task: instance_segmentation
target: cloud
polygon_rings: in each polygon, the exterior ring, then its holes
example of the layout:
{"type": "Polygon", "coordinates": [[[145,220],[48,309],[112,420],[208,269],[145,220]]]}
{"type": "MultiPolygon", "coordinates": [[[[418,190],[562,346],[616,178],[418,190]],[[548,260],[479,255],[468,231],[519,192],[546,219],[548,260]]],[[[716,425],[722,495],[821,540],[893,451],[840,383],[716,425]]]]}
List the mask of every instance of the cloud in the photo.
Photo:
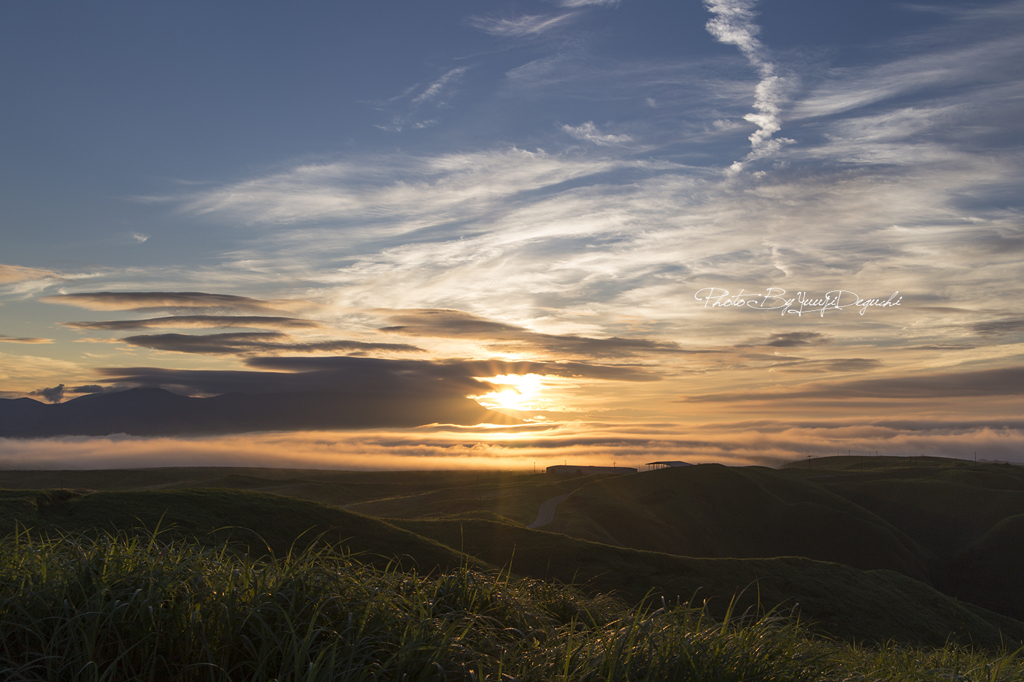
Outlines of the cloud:
{"type": "Polygon", "coordinates": [[[315,329],[324,327],[321,323],[312,320],[284,317],[250,316],[190,315],[188,316],[173,316],[134,320],[94,321],[67,322],[61,324],[71,328],[83,330],[108,330],[113,331],[160,328],[264,328],[289,329],[315,329]]]}
{"type": "Polygon", "coordinates": [[[305,185],[297,173],[266,191],[238,189],[217,217],[296,221],[237,250],[222,271],[243,273],[259,266],[295,279],[310,278],[324,293],[344,290],[346,304],[355,308],[462,308],[496,319],[530,320],[557,310],[555,324],[586,322],[578,336],[590,338],[630,337],[621,319],[647,319],[665,342],[692,337],[690,329],[723,338],[723,346],[750,338],[750,324],[768,324],[774,317],[753,313],[739,317],[692,309],[693,292],[707,285],[764,290],[775,282],[794,292],[851,289],[865,296],[911,293],[898,310],[869,312],[863,317],[826,315],[827,334],[841,345],[858,336],[857,328],[872,324],[871,340],[880,344],[934,346],[958,341],[937,335],[935,324],[917,324],[910,304],[964,307],[996,287],[1011,301],[1024,292],[1012,273],[1020,254],[1006,251],[997,257],[1006,262],[994,270],[992,255],[969,248],[979,231],[1019,229],[1019,216],[973,207],[969,222],[955,202],[1011,178],[1013,166],[990,158],[972,168],[912,165],[897,172],[823,169],[817,165],[774,172],[768,178],[719,181],[693,175],[689,170],[631,167],[603,156],[606,148],[596,148],[584,158],[567,155],[472,155],[481,165],[467,168],[464,156],[416,159],[404,170],[390,161],[362,166],[366,178],[393,171],[403,178],[401,188],[389,177],[379,189],[359,190],[356,176],[347,184],[312,171],[305,185]],[[323,211],[306,203],[351,193],[357,199],[349,212],[333,206],[323,211]]]}
{"type": "Polygon", "coordinates": [[[136,386],[158,387],[193,394],[217,395],[229,393],[260,393],[325,391],[372,395],[384,394],[443,395],[459,397],[485,394],[495,389],[492,385],[477,380],[464,365],[425,361],[336,356],[319,358],[249,358],[245,363],[255,370],[182,370],[145,367],[141,368],[106,368],[99,370],[105,382],[136,386]]]}
{"type": "Polygon", "coordinates": [[[117,387],[113,389],[110,387],[106,387],[96,384],[88,384],[67,389],[68,393],[83,394],[93,394],[125,390],[125,387],[117,387]]]}
{"type": "Polygon", "coordinates": [[[798,360],[774,363],[770,368],[772,372],[793,373],[825,373],[848,372],[866,372],[880,368],[884,364],[881,360],[870,358],[830,358],[832,359],[809,360],[798,360]]]}
{"type": "MultiPolygon", "coordinates": [[[[769,59],[766,49],[756,36],[760,29],[754,22],[754,7],[757,0],[705,0],[705,5],[714,17],[705,25],[710,34],[722,43],[736,45],[748,60],[758,71],[760,79],[755,91],[754,108],[757,112],[745,115],[744,119],[759,127],[750,137],[752,150],[746,158],[747,162],[776,153],[782,145],[793,141],[785,138],[773,139],[773,135],[781,129],[781,107],[786,101],[787,79],[779,75],[777,66],[769,59]]],[[[743,163],[737,162],[730,168],[736,172],[743,167],[743,163]]]]}
{"type": "Polygon", "coordinates": [[[634,365],[613,365],[571,362],[513,361],[487,360],[485,361],[449,361],[462,365],[472,376],[487,377],[503,375],[531,375],[560,377],[571,379],[589,379],[607,381],[645,382],[659,381],[663,378],[655,369],[634,365]]]}
{"type": "Polygon", "coordinates": [[[47,279],[58,279],[61,277],[57,273],[47,270],[12,265],[0,264],[0,284],[8,284],[34,280],[47,279]]]}
{"type": "Polygon", "coordinates": [[[561,157],[540,151],[512,149],[422,157],[399,155],[298,167],[282,173],[197,193],[185,199],[184,210],[196,215],[219,216],[229,222],[287,224],[314,221],[339,221],[332,227],[343,229],[348,239],[364,236],[377,240],[505,209],[520,195],[613,169],[644,164],[607,158],[561,157]]]}
{"type": "Polygon", "coordinates": [[[41,384],[54,386],[60,383],[67,383],[72,380],[79,381],[89,375],[89,370],[78,363],[51,357],[21,354],[9,354],[0,352],[0,386],[6,392],[20,396],[28,394],[41,384]]]}
{"type": "Polygon", "coordinates": [[[408,128],[419,129],[430,127],[438,122],[438,114],[457,93],[456,86],[471,67],[461,66],[449,70],[417,93],[420,88],[419,84],[413,86],[396,96],[383,101],[367,102],[379,110],[391,114],[387,124],[374,124],[377,128],[385,131],[398,133],[408,128]]]}
{"type": "Polygon", "coordinates": [[[297,341],[288,335],[277,332],[243,332],[200,335],[170,334],[140,335],[127,337],[120,340],[130,345],[165,351],[212,355],[245,355],[279,353],[327,353],[350,352],[364,353],[370,351],[397,352],[423,352],[420,348],[405,344],[371,343],[347,340],[338,340],[307,342],[297,341]]]}
{"type": "Polygon", "coordinates": [[[468,20],[471,25],[489,34],[506,37],[523,37],[539,35],[560,25],[575,16],[575,11],[555,16],[535,15],[524,15],[516,18],[506,19],[483,17],[472,17],[468,20]]]}
{"type": "Polygon", "coordinates": [[[633,140],[629,135],[600,134],[600,132],[592,122],[587,122],[577,126],[561,125],[562,130],[574,138],[585,141],[604,146],[624,144],[633,140]]]}
{"type": "Polygon", "coordinates": [[[158,387],[188,395],[218,395],[232,393],[254,394],[288,392],[341,392],[365,395],[441,395],[459,397],[486,395],[497,390],[496,386],[481,379],[500,375],[525,374],[606,381],[645,382],[658,381],[661,377],[642,367],[573,363],[515,362],[500,360],[473,361],[461,360],[408,360],[342,356],[323,357],[249,357],[244,362],[251,370],[188,370],[147,367],[103,368],[97,370],[103,382],[122,387],[158,387]]]}
{"type": "Polygon", "coordinates": [[[27,344],[49,344],[54,343],[52,339],[45,338],[25,337],[11,337],[0,334],[0,342],[27,344]]]}
{"type": "Polygon", "coordinates": [[[574,8],[590,6],[603,6],[614,7],[619,5],[620,0],[559,0],[559,6],[574,8]]]}
{"type": "Polygon", "coordinates": [[[41,396],[50,402],[55,404],[61,402],[65,393],[65,384],[59,384],[58,386],[50,388],[44,388],[30,393],[30,395],[36,395],[41,396]]]}
{"type": "Polygon", "coordinates": [[[476,379],[504,375],[534,375],[639,382],[656,381],[661,378],[643,367],[614,365],[598,365],[586,363],[491,360],[461,360],[457,359],[426,361],[384,360],[343,357],[304,357],[300,358],[278,357],[274,358],[252,358],[245,360],[248,366],[269,370],[313,372],[333,372],[340,368],[349,370],[355,366],[370,371],[378,367],[397,368],[393,371],[430,373],[438,377],[456,377],[461,381],[472,377],[472,387],[484,385],[493,390],[492,386],[476,379]],[[379,365],[370,364],[358,365],[352,363],[362,360],[383,363],[379,365]]]}
{"type": "Polygon", "coordinates": [[[468,67],[457,67],[447,72],[418,95],[412,99],[412,103],[416,105],[420,105],[431,101],[440,99],[449,87],[459,80],[468,69],[468,67]]]}
{"type": "Polygon", "coordinates": [[[37,439],[0,439],[0,467],[7,469],[102,469],[189,466],[254,466],[288,468],[365,470],[412,469],[499,469],[529,471],[571,460],[575,463],[642,467],[647,461],[679,459],[693,463],[757,464],[770,466],[851,451],[854,455],[917,456],[922,454],[970,459],[1008,461],[1024,464],[1024,430],[1020,424],[1007,428],[982,422],[947,428],[945,424],[848,422],[776,422],[768,423],[726,423],[694,428],[679,424],[639,425],[590,422],[500,427],[427,426],[409,429],[378,429],[259,433],[195,437],[72,437],[37,439]]]}
{"type": "Polygon", "coordinates": [[[1011,317],[1003,319],[986,321],[973,324],[968,327],[973,333],[985,336],[1000,335],[1015,332],[1024,331],[1024,317],[1011,317]]]}
{"type": "Polygon", "coordinates": [[[626,356],[647,353],[691,353],[699,351],[687,350],[672,342],[662,342],[645,339],[609,338],[595,338],[573,335],[561,335],[537,333],[522,327],[493,321],[457,310],[427,310],[408,310],[387,316],[390,321],[397,324],[380,329],[385,332],[414,336],[442,338],[466,338],[497,342],[496,348],[509,349],[515,348],[541,350],[558,355],[578,355],[595,357],[626,356]]]}
{"type": "MultiPolygon", "coordinates": [[[[417,393],[399,392],[353,393],[346,390],[223,395],[210,398],[192,398],[153,388],[140,388],[118,393],[108,392],[80,397],[62,404],[47,406],[0,403],[0,434],[5,438],[33,438],[59,436],[107,436],[113,434],[152,436],[174,435],[179,437],[198,434],[267,431],[297,431],[313,429],[358,429],[387,427],[398,428],[440,423],[467,425],[486,423],[517,423],[516,419],[490,411],[468,398],[445,394],[428,388],[417,393]]],[[[64,387],[58,387],[50,397],[57,404],[64,387]]]]}
{"type": "Polygon", "coordinates": [[[832,339],[823,333],[817,332],[786,332],[782,333],[772,333],[764,341],[753,341],[738,347],[754,346],[787,347],[821,345],[830,343],[832,339]]]}
{"type": "MultiPolygon", "coordinates": [[[[1016,35],[1004,36],[994,29],[975,35],[960,35],[948,37],[926,51],[872,65],[834,70],[805,97],[795,103],[790,114],[791,119],[832,116],[912,94],[959,95],[958,89],[968,84],[974,93],[991,92],[992,85],[1013,76],[1024,50],[1016,35]]],[[[1003,27],[1019,26],[1022,18],[1019,14],[1003,27]]],[[[964,103],[958,96],[957,101],[964,103]]]]}
{"type": "Polygon", "coordinates": [[[137,243],[145,243],[150,238],[148,235],[144,235],[139,233],[132,233],[131,238],[137,243]]]}
{"type": "MultiPolygon", "coordinates": [[[[246,363],[255,369],[215,371],[151,368],[110,368],[97,370],[102,383],[139,391],[119,392],[89,384],[74,390],[90,394],[68,402],[54,410],[36,410],[19,420],[0,415],[5,437],[40,437],[52,435],[105,435],[111,433],[153,435],[323,428],[365,428],[373,426],[411,426],[435,422],[463,424],[511,422],[505,415],[494,414],[469,397],[493,392],[496,386],[473,377],[471,364],[456,362],[406,361],[337,356],[328,358],[253,358],[246,363]],[[204,400],[191,400],[184,396],[208,397],[204,400]]],[[[66,389],[62,386],[35,392],[56,401],[66,389]]],[[[0,403],[1,412],[15,407],[0,403]]]]}
{"type": "Polygon", "coordinates": [[[756,391],[699,395],[685,398],[680,402],[720,402],[775,401],[803,399],[852,401],[858,399],[871,398],[895,401],[899,400],[983,397],[994,396],[1024,396],[1024,367],[1008,367],[997,369],[962,372],[938,372],[860,380],[807,384],[780,390],[756,391]]]}
{"type": "Polygon", "coordinates": [[[165,309],[199,309],[213,311],[266,313],[292,310],[312,306],[309,302],[298,300],[262,300],[240,296],[197,292],[100,292],[63,294],[41,297],[40,302],[74,306],[91,310],[111,311],[115,310],[138,311],[165,309]]]}

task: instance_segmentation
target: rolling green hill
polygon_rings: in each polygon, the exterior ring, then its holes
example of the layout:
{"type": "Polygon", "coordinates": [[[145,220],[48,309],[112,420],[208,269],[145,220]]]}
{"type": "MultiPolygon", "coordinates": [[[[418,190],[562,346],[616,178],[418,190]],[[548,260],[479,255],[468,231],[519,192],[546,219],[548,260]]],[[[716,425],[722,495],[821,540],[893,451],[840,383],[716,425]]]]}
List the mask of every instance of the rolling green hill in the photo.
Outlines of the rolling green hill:
{"type": "Polygon", "coordinates": [[[1024,535],[1016,518],[1024,514],[1024,467],[938,458],[851,457],[799,461],[781,470],[753,467],[734,468],[710,465],[657,470],[615,480],[595,481],[575,491],[558,508],[555,521],[544,529],[623,547],[697,557],[749,557],[799,556],[842,563],[860,569],[890,569],[928,583],[947,594],[1024,620],[1024,562],[1018,554],[1024,535]]]}
{"type": "Polygon", "coordinates": [[[1024,588],[1021,584],[1024,574],[1024,515],[1015,515],[1001,520],[980,538],[963,549],[950,563],[948,582],[959,597],[988,608],[1011,614],[1024,614],[1024,588]]]}
{"type": "Polygon", "coordinates": [[[1024,623],[956,600],[902,574],[885,570],[861,571],[840,564],[793,557],[766,559],[712,559],[692,558],[605,545],[505,523],[476,520],[396,521],[399,526],[466,552],[493,565],[510,565],[516,574],[574,584],[590,592],[615,592],[633,601],[664,596],[669,603],[707,600],[712,615],[723,616],[733,595],[743,593],[738,609],[780,606],[793,607],[819,631],[839,638],[883,642],[889,639],[919,645],[942,646],[948,639],[990,647],[1009,641],[1024,641],[1024,623]]]}
{"type": "Polygon", "coordinates": [[[263,493],[205,489],[79,493],[71,491],[3,491],[0,495],[1,531],[13,531],[15,523],[41,531],[90,532],[96,529],[168,528],[170,534],[193,537],[210,546],[229,538],[259,554],[269,548],[279,556],[321,534],[324,541],[364,553],[364,558],[401,556],[403,566],[423,572],[468,563],[481,568],[510,565],[516,575],[575,583],[592,592],[614,591],[631,601],[662,595],[673,601],[707,600],[712,613],[722,615],[732,595],[747,589],[740,608],[759,602],[764,606],[799,606],[799,613],[817,624],[818,631],[839,637],[871,641],[897,640],[912,644],[941,645],[949,638],[995,648],[1002,641],[1024,641],[1024,624],[950,599],[923,584],[890,571],[860,571],[843,565],[793,557],[777,559],[695,559],[605,545],[526,528],[491,512],[469,512],[485,518],[398,521],[390,523],[326,505],[263,493]]]}
{"type": "Polygon", "coordinates": [[[865,473],[849,473],[815,480],[821,487],[845,498],[891,523],[944,561],[950,559],[979,538],[1004,518],[1024,513],[1024,469],[1007,465],[981,464],[954,468],[920,464],[916,466],[865,473]]]}
{"type": "Polygon", "coordinates": [[[81,493],[73,491],[0,491],[0,534],[7,535],[22,527],[44,532],[89,533],[95,531],[162,530],[172,536],[180,536],[210,545],[230,540],[256,555],[271,553],[280,557],[293,548],[301,549],[319,537],[322,542],[343,546],[354,552],[364,554],[363,561],[403,557],[403,566],[423,571],[460,566],[468,558],[443,545],[380,520],[321,504],[270,494],[227,490],[198,490],[134,491],[81,493]]]}
{"type": "Polygon", "coordinates": [[[861,569],[889,569],[927,581],[932,557],[909,536],[876,514],[810,481],[788,476],[783,472],[760,467],[731,468],[720,465],[699,465],[646,472],[626,477],[596,481],[574,492],[557,510],[556,519],[547,529],[573,536],[638,549],[695,557],[754,557],[799,556],[842,563],[861,569]]]}
{"type": "Polygon", "coordinates": [[[271,493],[343,507],[372,516],[400,518],[433,517],[479,511],[491,512],[525,523],[532,523],[541,501],[577,488],[600,477],[561,479],[552,476],[498,471],[374,471],[370,472],[218,467],[192,467],[97,471],[0,471],[0,488],[19,489],[38,489],[67,488],[111,491],[195,488],[221,488],[271,493]]]}
{"type": "Polygon", "coordinates": [[[1024,536],[1019,518],[1024,514],[1024,468],[1006,464],[976,463],[936,458],[891,461],[898,466],[857,469],[857,462],[849,462],[844,472],[816,480],[822,487],[855,503],[898,528],[936,558],[930,573],[932,583],[944,592],[1018,618],[1024,618],[1024,569],[1020,549],[1024,536]]]}
{"type": "Polygon", "coordinates": [[[710,598],[713,609],[723,609],[728,597],[757,580],[764,605],[800,602],[802,614],[837,636],[936,643],[949,631],[991,643],[997,630],[1010,633],[1021,624],[954,601],[931,590],[1022,620],[1024,610],[1024,468],[935,458],[832,457],[795,463],[781,470],[704,465],[611,477],[559,477],[505,472],[351,472],[226,468],[61,472],[0,472],[0,485],[23,490],[0,491],[0,531],[12,532],[16,524],[70,532],[157,526],[213,544],[229,537],[254,552],[286,553],[297,537],[299,546],[322,533],[324,540],[376,558],[404,555],[403,565],[423,571],[466,563],[495,568],[511,561],[516,574],[583,584],[593,591],[613,590],[633,601],[653,590],[670,598],[710,598]],[[544,500],[569,493],[552,523],[539,532],[526,529],[544,500]],[[78,487],[79,491],[39,490],[60,486],[78,487]]]}

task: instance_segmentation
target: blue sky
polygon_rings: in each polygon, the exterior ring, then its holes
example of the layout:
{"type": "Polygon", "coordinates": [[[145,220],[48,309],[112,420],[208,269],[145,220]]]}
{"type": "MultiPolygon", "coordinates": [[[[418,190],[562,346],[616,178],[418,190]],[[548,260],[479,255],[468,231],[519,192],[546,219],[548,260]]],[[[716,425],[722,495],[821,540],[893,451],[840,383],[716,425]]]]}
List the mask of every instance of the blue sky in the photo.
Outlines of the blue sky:
{"type": "MultiPolygon", "coordinates": [[[[152,382],[152,375],[127,369],[260,372],[266,358],[348,356],[441,363],[535,363],[532,379],[506,379],[520,390],[490,398],[544,423],[516,435],[520,451],[622,458],[676,452],[721,461],[767,461],[841,449],[1021,458],[1024,227],[1021,202],[1024,2],[602,1],[341,3],[5,4],[0,10],[0,201],[0,394],[14,399],[64,384],[65,398],[152,382]],[[815,298],[831,291],[900,304],[798,314],[765,310],[768,289],[815,298]],[[713,306],[700,291],[759,296],[758,308],[713,306]],[[193,299],[167,299],[167,292],[195,292],[193,299]]],[[[467,442],[516,464],[483,430],[434,438],[431,465],[458,457],[467,442]]],[[[171,388],[197,396],[216,392],[193,374],[181,374],[171,388]]],[[[382,443],[425,441],[415,433],[380,435],[382,443]]],[[[5,443],[0,452],[18,461],[25,444],[5,443]]]]}

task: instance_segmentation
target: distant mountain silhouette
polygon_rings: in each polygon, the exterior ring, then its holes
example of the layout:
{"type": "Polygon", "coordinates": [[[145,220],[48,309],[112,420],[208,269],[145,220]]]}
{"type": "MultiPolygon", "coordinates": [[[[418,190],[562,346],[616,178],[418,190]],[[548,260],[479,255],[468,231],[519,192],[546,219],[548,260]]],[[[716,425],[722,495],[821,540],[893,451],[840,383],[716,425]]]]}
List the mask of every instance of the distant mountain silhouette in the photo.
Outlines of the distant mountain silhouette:
{"type": "Polygon", "coordinates": [[[44,404],[31,399],[0,399],[0,437],[30,438],[69,435],[99,436],[122,433],[130,435],[155,436],[194,434],[219,434],[261,431],[282,431],[384,427],[410,427],[438,422],[468,425],[483,423],[518,423],[515,419],[486,409],[471,399],[341,393],[337,392],[286,392],[259,394],[228,394],[207,398],[184,397],[158,388],[136,388],[121,392],[88,395],[58,404],[44,404]]]}

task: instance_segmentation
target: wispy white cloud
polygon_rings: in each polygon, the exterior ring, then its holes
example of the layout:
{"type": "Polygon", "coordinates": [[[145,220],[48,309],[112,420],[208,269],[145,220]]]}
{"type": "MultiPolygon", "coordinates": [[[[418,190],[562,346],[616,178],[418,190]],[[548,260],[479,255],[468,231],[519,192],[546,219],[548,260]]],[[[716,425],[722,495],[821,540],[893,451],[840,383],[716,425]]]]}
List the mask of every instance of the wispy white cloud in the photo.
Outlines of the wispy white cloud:
{"type": "Polygon", "coordinates": [[[476,28],[490,34],[505,37],[526,37],[539,35],[563,24],[575,16],[575,11],[554,16],[540,15],[524,15],[513,18],[473,17],[469,18],[469,23],[476,28]]]}
{"type": "Polygon", "coordinates": [[[35,280],[59,278],[58,273],[48,270],[12,265],[0,264],[0,284],[10,284],[35,280]]]}
{"type": "Polygon", "coordinates": [[[627,135],[602,134],[592,122],[588,121],[578,126],[562,125],[561,127],[564,132],[577,139],[604,146],[624,144],[632,141],[631,137],[627,135]]]}
{"type": "Polygon", "coordinates": [[[824,80],[793,105],[789,115],[792,120],[835,115],[895,98],[916,93],[920,96],[952,95],[961,87],[975,88],[1009,80],[1008,65],[1021,63],[1024,59],[1024,45],[1017,37],[983,36],[965,44],[958,40],[953,47],[942,45],[917,54],[876,65],[858,68],[837,68],[828,72],[824,80]]]}
{"type": "MultiPolygon", "coordinates": [[[[457,308],[500,320],[532,320],[539,309],[558,310],[563,325],[578,311],[588,310],[586,319],[596,333],[619,335],[618,319],[637,315],[663,326],[669,338],[685,338],[684,330],[700,313],[687,306],[700,286],[751,287],[785,286],[826,291],[837,286],[876,295],[879,287],[963,301],[998,274],[991,251],[965,249],[987,232],[1013,230],[1015,217],[984,213],[970,222],[959,216],[949,193],[1001,181],[1011,166],[988,163],[947,169],[910,165],[898,175],[870,175],[810,170],[736,184],[677,166],[624,162],[608,156],[529,155],[512,149],[504,153],[415,159],[365,160],[352,164],[365,176],[391,177],[390,184],[367,188],[344,200],[345,211],[320,209],[324,197],[353,191],[332,168],[328,174],[267,179],[268,197],[261,197],[262,185],[223,192],[226,197],[246,196],[246,203],[203,204],[224,220],[251,219],[291,224],[289,229],[261,237],[236,253],[240,272],[254,267],[318,282],[325,295],[349,308],[457,308]],[[393,175],[398,164],[407,171],[397,183],[393,175]]],[[[872,338],[930,339],[936,330],[926,325],[910,333],[896,314],[869,318],[872,338]]],[[[723,335],[770,322],[766,315],[755,319],[701,315],[704,335],[720,324],[723,335]]],[[[864,321],[843,319],[828,322],[855,328],[864,321]]],[[[1004,249],[1007,269],[1021,258],[1004,249]]]]}
{"type": "Polygon", "coordinates": [[[368,102],[376,108],[390,114],[388,123],[374,125],[378,128],[389,132],[401,132],[409,128],[416,129],[427,128],[438,123],[437,112],[449,106],[450,101],[459,93],[457,87],[470,67],[460,66],[449,70],[424,88],[419,84],[411,86],[401,93],[384,101],[368,102]]]}
{"type": "Polygon", "coordinates": [[[455,82],[457,82],[468,69],[468,67],[458,67],[448,71],[419,94],[412,99],[412,103],[418,105],[431,101],[441,100],[445,94],[455,82]]]}
{"type": "Polygon", "coordinates": [[[590,6],[607,6],[611,7],[618,6],[621,0],[560,0],[558,4],[561,6],[574,8],[590,6]]]}
{"type": "Polygon", "coordinates": [[[31,297],[69,278],[68,275],[50,270],[12,265],[0,264],[0,295],[8,295],[23,300],[31,297]]]}
{"type": "MultiPolygon", "coordinates": [[[[772,138],[781,128],[781,105],[786,102],[787,79],[779,74],[779,69],[771,60],[765,47],[756,36],[760,29],[754,22],[756,0],[705,0],[705,5],[714,17],[707,24],[707,30],[720,42],[737,46],[759,73],[760,79],[755,91],[754,112],[747,115],[743,118],[759,127],[750,137],[752,151],[747,157],[748,161],[765,157],[777,152],[782,145],[793,141],[785,138],[772,138]]],[[[743,166],[743,162],[735,162],[731,169],[738,172],[743,166]]]]}
{"type": "Polygon", "coordinates": [[[371,227],[374,235],[409,232],[444,221],[455,220],[497,209],[521,193],[636,164],[612,158],[571,157],[513,148],[504,150],[423,157],[398,155],[299,167],[289,171],[195,194],[186,199],[184,210],[199,215],[218,216],[230,222],[282,224],[328,220],[345,221],[358,233],[362,226],[371,227]]]}

